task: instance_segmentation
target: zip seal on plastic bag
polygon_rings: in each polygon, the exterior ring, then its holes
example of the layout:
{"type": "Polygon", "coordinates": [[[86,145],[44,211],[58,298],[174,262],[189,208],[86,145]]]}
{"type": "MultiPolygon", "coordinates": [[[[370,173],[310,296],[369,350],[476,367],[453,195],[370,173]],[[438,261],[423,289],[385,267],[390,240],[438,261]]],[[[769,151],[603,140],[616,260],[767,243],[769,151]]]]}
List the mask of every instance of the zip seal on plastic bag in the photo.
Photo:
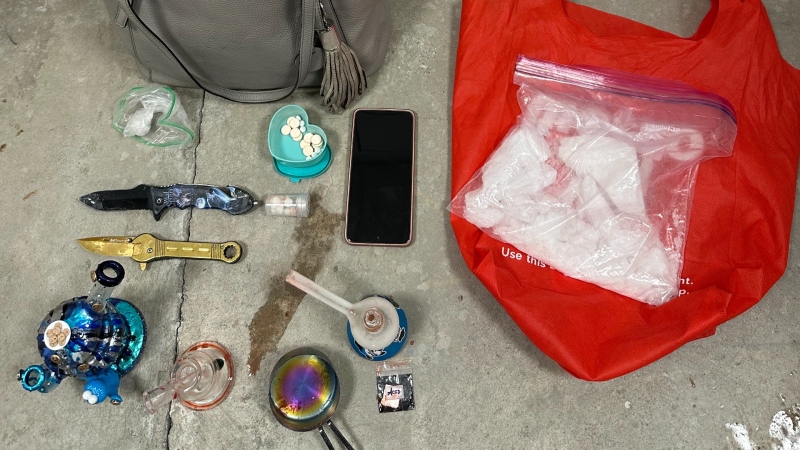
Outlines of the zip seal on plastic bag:
{"type": "Polygon", "coordinates": [[[604,69],[569,66],[519,57],[514,76],[521,113],[518,120],[485,164],[454,198],[448,209],[498,240],[505,242],[567,275],[652,305],[661,305],[678,294],[691,202],[698,165],[702,160],[731,155],[737,128],[732,106],[721,97],[695,89],[687,84],[604,69]]]}
{"type": "Polygon", "coordinates": [[[176,93],[172,88],[165,86],[156,86],[152,87],[134,87],[119,99],[116,104],[112,123],[115,129],[124,135],[151,146],[187,148],[194,140],[195,135],[192,130],[187,116],[176,93]]]}
{"type": "Polygon", "coordinates": [[[575,66],[567,66],[545,61],[527,58],[519,55],[514,77],[514,82],[520,86],[533,79],[548,80],[568,84],[574,86],[645,99],[675,103],[695,103],[699,105],[704,105],[720,110],[729,116],[732,121],[736,124],[736,118],[732,105],[725,99],[715,94],[698,90],[683,82],[671,81],[638,75],[622,71],[595,67],[575,66]]]}

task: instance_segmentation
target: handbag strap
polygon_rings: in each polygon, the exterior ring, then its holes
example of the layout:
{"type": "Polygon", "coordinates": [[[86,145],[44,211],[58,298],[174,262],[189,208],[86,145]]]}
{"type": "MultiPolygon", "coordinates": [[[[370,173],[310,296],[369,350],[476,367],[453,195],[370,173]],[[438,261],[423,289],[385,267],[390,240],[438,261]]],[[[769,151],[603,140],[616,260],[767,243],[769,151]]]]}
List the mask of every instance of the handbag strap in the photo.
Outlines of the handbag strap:
{"type": "Polygon", "coordinates": [[[164,41],[151,30],[131,7],[128,0],[118,0],[121,9],[143,34],[160,50],[182,68],[192,81],[204,90],[232,101],[247,103],[262,103],[280,100],[291,95],[306,77],[309,71],[313,49],[313,42],[317,0],[301,0],[301,34],[298,71],[297,77],[293,85],[288,87],[266,90],[234,90],[225,88],[204,80],[202,81],[189,70],[164,41]]]}

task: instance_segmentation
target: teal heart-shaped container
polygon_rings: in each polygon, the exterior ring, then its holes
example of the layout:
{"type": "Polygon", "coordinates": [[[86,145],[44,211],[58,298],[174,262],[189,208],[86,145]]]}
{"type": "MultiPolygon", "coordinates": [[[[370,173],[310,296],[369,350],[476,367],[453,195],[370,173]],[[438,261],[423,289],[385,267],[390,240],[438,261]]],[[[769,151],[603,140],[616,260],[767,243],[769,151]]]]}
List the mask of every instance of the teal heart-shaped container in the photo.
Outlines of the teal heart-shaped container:
{"type": "Polygon", "coordinates": [[[329,150],[327,143],[327,137],[324,131],[319,127],[309,123],[307,113],[302,107],[295,105],[287,105],[278,110],[271,119],[268,130],[268,146],[271,154],[275,161],[289,167],[299,168],[312,166],[320,162],[329,150]],[[291,136],[281,134],[281,129],[291,117],[299,117],[305,124],[306,132],[320,135],[322,139],[321,151],[314,155],[309,160],[303,153],[299,141],[293,140],[291,136]]]}

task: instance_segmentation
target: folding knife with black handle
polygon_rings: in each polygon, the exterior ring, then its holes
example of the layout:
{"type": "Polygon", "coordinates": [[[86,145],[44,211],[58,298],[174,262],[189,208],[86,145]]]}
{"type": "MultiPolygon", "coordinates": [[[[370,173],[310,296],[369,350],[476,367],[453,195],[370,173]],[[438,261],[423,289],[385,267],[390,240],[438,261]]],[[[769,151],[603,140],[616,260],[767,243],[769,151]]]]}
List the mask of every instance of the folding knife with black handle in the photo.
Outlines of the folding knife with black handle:
{"type": "Polygon", "coordinates": [[[99,210],[112,211],[150,209],[158,222],[166,209],[170,207],[176,207],[180,209],[191,207],[202,209],[219,209],[235,215],[247,212],[257,203],[249,193],[243,189],[235,186],[220,187],[208,185],[188,184],[176,184],[168,186],[154,186],[142,184],[131,189],[121,190],[98,191],[82,196],[79,200],[87,205],[99,210]]]}

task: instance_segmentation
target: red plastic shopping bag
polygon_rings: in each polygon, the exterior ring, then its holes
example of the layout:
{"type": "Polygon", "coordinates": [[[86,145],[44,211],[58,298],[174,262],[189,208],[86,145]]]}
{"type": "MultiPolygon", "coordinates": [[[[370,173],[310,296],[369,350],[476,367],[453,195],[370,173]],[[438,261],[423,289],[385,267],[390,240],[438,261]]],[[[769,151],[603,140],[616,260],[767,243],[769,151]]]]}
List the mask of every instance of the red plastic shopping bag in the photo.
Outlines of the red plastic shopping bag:
{"type": "Polygon", "coordinates": [[[573,375],[588,380],[605,380],[633,371],[677,349],[686,342],[713,334],[717,326],[741,313],[759,301],[786,268],[800,144],[800,73],[781,58],[768,18],[759,0],[726,0],[715,2],[694,36],[685,39],[615,16],[560,0],[507,0],[494,2],[464,0],[453,100],[453,196],[473,177],[509,130],[520,112],[512,79],[518,54],[563,64],[604,67],[688,83],[696,88],[719,95],[733,104],[739,124],[733,156],[704,162],[699,168],[685,249],[681,296],[656,308],[590,284],[569,278],[491,237],[457,216],[450,217],[464,260],[527,335],[543,351],[573,375]]]}

